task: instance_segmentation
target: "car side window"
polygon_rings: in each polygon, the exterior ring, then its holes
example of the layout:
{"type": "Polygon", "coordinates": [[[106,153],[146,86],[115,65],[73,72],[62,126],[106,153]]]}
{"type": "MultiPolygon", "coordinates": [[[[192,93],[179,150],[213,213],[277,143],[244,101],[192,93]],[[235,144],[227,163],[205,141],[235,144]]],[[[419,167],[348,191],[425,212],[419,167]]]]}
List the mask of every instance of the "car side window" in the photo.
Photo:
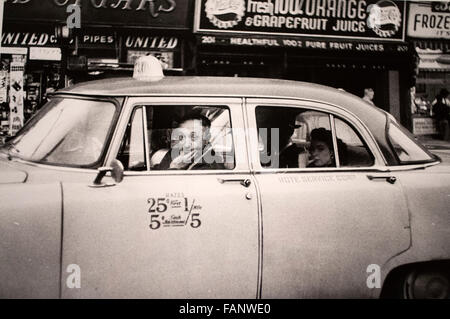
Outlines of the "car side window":
{"type": "MultiPolygon", "coordinates": [[[[133,120],[122,144],[130,146],[129,154],[125,153],[128,148],[124,147],[119,159],[129,164],[128,170],[152,170],[156,171],[167,170],[201,170],[234,169],[235,163],[231,126],[230,112],[228,108],[224,106],[186,105],[144,105],[139,107],[143,111],[144,122],[142,126],[133,120]],[[139,141],[140,146],[134,146],[133,141],[139,141]],[[142,132],[137,128],[142,127],[142,132]],[[148,167],[144,164],[149,163],[148,167]]],[[[128,166],[124,162],[124,167],[128,166]]]]}
{"type": "MultiPolygon", "coordinates": [[[[262,167],[267,168],[298,168],[311,167],[315,165],[323,165],[316,157],[317,163],[311,156],[312,147],[315,147],[315,151],[326,151],[324,148],[330,147],[330,151],[333,149],[332,144],[327,146],[322,143],[311,143],[311,134],[316,135],[322,133],[331,138],[331,133],[330,118],[327,113],[305,109],[289,107],[259,106],[256,109],[256,117],[258,129],[259,147],[260,162],[262,167]]],[[[334,158],[323,158],[325,166],[335,166],[334,158]]]]}
{"type": "Polygon", "coordinates": [[[339,162],[339,167],[364,167],[373,165],[374,158],[361,137],[348,123],[327,113],[303,108],[264,106],[257,106],[256,111],[256,117],[258,129],[260,164],[264,168],[279,168],[283,169],[296,168],[313,168],[336,167],[339,162]],[[334,134],[330,124],[334,123],[335,132],[334,134]]]}
{"type": "Polygon", "coordinates": [[[416,142],[414,136],[404,128],[391,121],[390,120],[388,134],[389,140],[399,160],[400,164],[407,164],[422,163],[431,162],[435,160],[434,156],[416,142]]]}
{"type": "Polygon", "coordinates": [[[342,167],[366,167],[374,165],[374,158],[366,145],[363,140],[357,132],[349,124],[338,118],[334,118],[335,122],[335,129],[336,133],[339,157],[340,165],[342,167]]]}

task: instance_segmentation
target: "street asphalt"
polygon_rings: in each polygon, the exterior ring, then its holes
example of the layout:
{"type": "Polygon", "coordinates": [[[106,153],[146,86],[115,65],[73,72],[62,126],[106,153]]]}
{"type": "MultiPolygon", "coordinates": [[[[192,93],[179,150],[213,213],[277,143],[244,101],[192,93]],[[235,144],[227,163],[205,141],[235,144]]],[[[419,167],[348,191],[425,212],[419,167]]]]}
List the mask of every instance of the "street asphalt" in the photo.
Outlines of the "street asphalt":
{"type": "Polygon", "coordinates": [[[430,150],[450,150],[450,141],[445,141],[437,138],[433,136],[417,136],[417,139],[430,150]]]}
{"type": "Polygon", "coordinates": [[[439,156],[444,162],[449,163],[450,163],[450,141],[445,141],[438,139],[433,136],[417,136],[418,140],[425,146],[433,153],[439,156]]]}

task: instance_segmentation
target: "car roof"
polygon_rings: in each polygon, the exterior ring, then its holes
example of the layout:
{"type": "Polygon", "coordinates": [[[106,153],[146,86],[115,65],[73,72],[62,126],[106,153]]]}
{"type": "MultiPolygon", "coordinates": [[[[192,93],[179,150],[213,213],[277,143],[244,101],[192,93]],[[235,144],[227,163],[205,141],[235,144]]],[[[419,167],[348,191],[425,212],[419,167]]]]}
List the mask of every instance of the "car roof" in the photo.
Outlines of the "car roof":
{"type": "Polygon", "coordinates": [[[204,96],[253,97],[294,98],[318,101],[341,106],[359,117],[364,118],[368,115],[386,117],[381,110],[368,104],[358,97],[344,91],[317,84],[296,81],[276,79],[235,77],[167,76],[157,81],[141,81],[128,77],[114,78],[84,82],[63,89],[57,92],[81,95],[108,96],[135,96],[158,95],[204,96]]]}
{"type": "Polygon", "coordinates": [[[57,93],[104,97],[164,95],[189,96],[245,97],[268,98],[290,98],[316,101],[341,107],[354,114],[366,124],[377,140],[385,155],[388,148],[385,134],[386,122],[386,112],[345,91],[317,84],[289,80],[262,78],[228,77],[194,76],[166,76],[156,81],[141,81],[128,77],[119,77],[85,82],[77,84],[59,91],[57,93]]]}

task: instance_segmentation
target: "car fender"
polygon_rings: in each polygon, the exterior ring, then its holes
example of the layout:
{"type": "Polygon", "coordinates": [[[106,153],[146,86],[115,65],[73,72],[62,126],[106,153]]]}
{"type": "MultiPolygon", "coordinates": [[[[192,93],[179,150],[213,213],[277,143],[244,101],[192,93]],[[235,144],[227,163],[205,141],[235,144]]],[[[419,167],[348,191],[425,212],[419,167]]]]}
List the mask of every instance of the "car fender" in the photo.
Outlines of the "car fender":
{"type": "Polygon", "coordinates": [[[430,167],[420,171],[402,172],[396,172],[397,176],[402,184],[408,205],[410,217],[411,231],[411,247],[404,252],[392,258],[381,267],[382,280],[383,282],[392,270],[401,266],[427,262],[450,261],[450,172],[444,170],[440,165],[434,167],[430,167]]]}
{"type": "Polygon", "coordinates": [[[22,184],[0,184],[0,298],[58,298],[60,289],[61,267],[62,201],[61,183],[37,184],[26,183],[22,184]]]}

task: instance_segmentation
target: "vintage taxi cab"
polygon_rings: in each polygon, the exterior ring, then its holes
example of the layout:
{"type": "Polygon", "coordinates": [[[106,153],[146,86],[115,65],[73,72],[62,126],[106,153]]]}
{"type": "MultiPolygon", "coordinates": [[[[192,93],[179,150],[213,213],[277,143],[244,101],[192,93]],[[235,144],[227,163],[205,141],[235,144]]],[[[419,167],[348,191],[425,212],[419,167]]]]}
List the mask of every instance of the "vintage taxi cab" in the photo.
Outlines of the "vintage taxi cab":
{"type": "Polygon", "coordinates": [[[272,79],[207,77],[164,77],[161,72],[146,74],[146,68],[154,68],[151,57],[138,63],[135,78],[119,78],[81,83],[55,93],[44,107],[0,151],[0,298],[428,298],[449,298],[450,240],[450,167],[446,161],[426,150],[389,114],[344,91],[314,84],[272,79]],[[208,154],[221,165],[200,165],[185,158],[186,166],[173,155],[177,145],[198,139],[187,123],[200,123],[203,155],[208,154]],[[174,134],[177,128],[185,128],[184,134],[174,134]]]}

